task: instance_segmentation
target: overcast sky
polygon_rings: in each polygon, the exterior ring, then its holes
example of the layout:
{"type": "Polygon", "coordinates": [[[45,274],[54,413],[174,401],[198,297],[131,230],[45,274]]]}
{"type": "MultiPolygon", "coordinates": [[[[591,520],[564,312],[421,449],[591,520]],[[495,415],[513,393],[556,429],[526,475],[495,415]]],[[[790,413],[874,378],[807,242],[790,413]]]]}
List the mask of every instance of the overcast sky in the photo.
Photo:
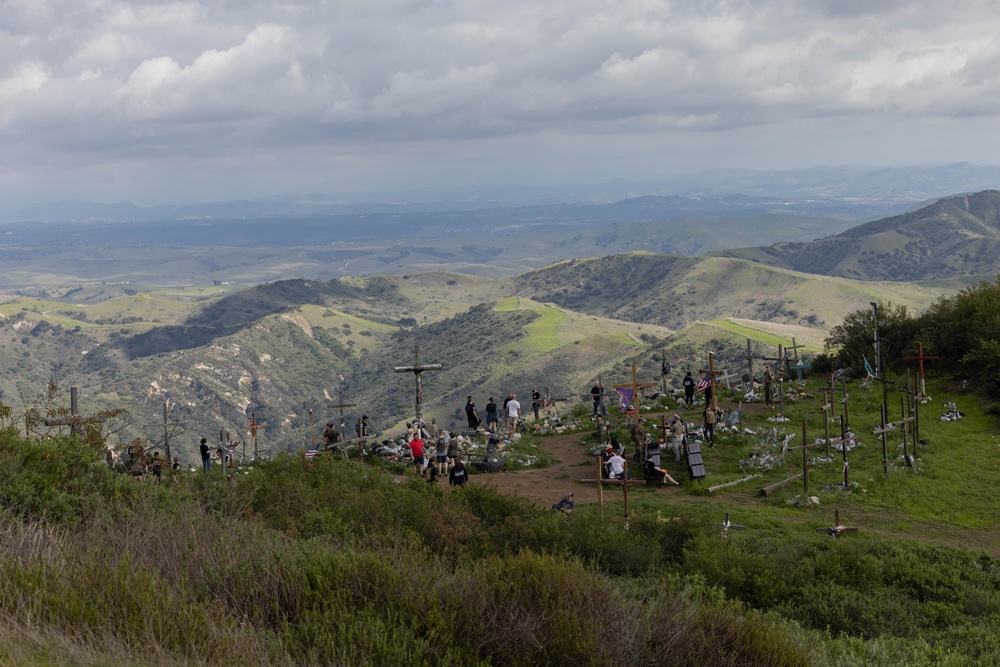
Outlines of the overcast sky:
{"type": "Polygon", "coordinates": [[[2,207],[70,198],[152,205],[314,191],[380,190],[450,184],[566,184],[623,178],[650,179],[709,167],[784,168],[841,164],[885,165],[1000,162],[1000,8],[987,1],[826,0],[662,1],[654,0],[308,0],[201,0],[174,2],[98,0],[0,0],[0,195],[2,207]]]}

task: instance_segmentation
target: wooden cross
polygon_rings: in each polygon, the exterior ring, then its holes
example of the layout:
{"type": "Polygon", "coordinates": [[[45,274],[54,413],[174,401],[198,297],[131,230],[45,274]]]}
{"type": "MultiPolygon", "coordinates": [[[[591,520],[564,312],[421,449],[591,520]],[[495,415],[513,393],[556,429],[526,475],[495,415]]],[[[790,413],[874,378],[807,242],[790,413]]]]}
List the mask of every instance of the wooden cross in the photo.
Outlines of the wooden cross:
{"type": "MultiPolygon", "coordinates": [[[[163,431],[163,440],[165,453],[168,464],[172,463],[171,450],[170,451],[169,439],[172,434],[167,427],[172,426],[182,426],[187,422],[168,422],[167,407],[167,402],[162,403],[163,415],[162,425],[163,431]]],[[[162,424],[147,424],[143,426],[159,426],[162,424]]]]}
{"type": "Polygon", "coordinates": [[[660,383],[639,383],[637,380],[637,366],[633,362],[631,367],[632,373],[632,382],[629,384],[619,384],[613,385],[613,389],[630,388],[633,390],[632,399],[632,409],[635,416],[638,417],[638,409],[639,405],[638,398],[638,392],[640,388],[656,387],[660,383]]]}
{"type": "Polygon", "coordinates": [[[722,375],[717,378],[717,380],[726,382],[727,390],[731,390],[730,380],[737,377],[735,374],[729,372],[724,370],[722,375]]]}
{"type": "Polygon", "coordinates": [[[822,409],[825,410],[829,409],[831,418],[835,418],[834,401],[835,392],[840,391],[844,393],[843,403],[846,411],[846,381],[843,389],[834,385],[835,378],[831,374],[829,386],[817,388],[824,396],[824,405],[822,409]]]}
{"type": "Polygon", "coordinates": [[[414,362],[412,365],[395,367],[394,370],[397,373],[409,372],[414,374],[415,378],[415,415],[418,428],[423,427],[422,414],[422,397],[421,376],[422,372],[442,369],[442,364],[421,364],[419,354],[419,345],[415,345],[414,350],[414,362]]]}
{"type": "Polygon", "coordinates": [[[761,357],[757,357],[763,361],[771,361],[775,362],[779,369],[781,364],[787,364],[788,360],[787,355],[784,348],[782,344],[778,344],[778,352],[776,358],[761,357]]]}
{"type": "Polygon", "coordinates": [[[843,533],[850,532],[858,532],[858,528],[854,527],[846,527],[840,524],[839,510],[835,510],[835,519],[834,526],[827,528],[817,528],[816,533],[828,534],[830,537],[837,538],[843,533]]]}
{"type": "Polygon", "coordinates": [[[345,418],[344,408],[351,407],[356,407],[356,404],[352,403],[344,403],[343,390],[338,390],[338,404],[328,404],[327,407],[331,409],[338,409],[339,411],[340,420],[341,440],[346,442],[345,418]]]}
{"type": "Polygon", "coordinates": [[[259,460],[259,453],[258,430],[267,426],[266,422],[258,422],[254,411],[251,411],[250,420],[248,430],[249,435],[254,447],[254,458],[259,460]]]}
{"type": "Polygon", "coordinates": [[[47,426],[70,426],[70,436],[78,435],[81,426],[87,424],[100,424],[107,420],[103,417],[83,417],[79,414],[78,405],[78,387],[71,387],[70,393],[71,399],[71,404],[70,411],[68,416],[51,419],[45,419],[44,424],[47,426]]]}
{"type": "Polygon", "coordinates": [[[786,358],[789,350],[792,352],[794,361],[797,363],[799,362],[799,356],[797,350],[806,346],[802,345],[797,345],[795,337],[792,337],[792,346],[785,348],[786,354],[786,358]]]}
{"type": "Polygon", "coordinates": [[[918,360],[919,366],[920,396],[922,397],[926,396],[925,382],[924,365],[924,360],[939,360],[940,356],[925,356],[923,353],[922,342],[918,342],[918,356],[905,356],[901,358],[906,361],[913,360],[918,360]]]}
{"type": "Polygon", "coordinates": [[[709,369],[699,369],[698,373],[710,376],[710,386],[712,393],[712,408],[713,410],[717,409],[717,398],[715,389],[716,377],[724,373],[721,371],[717,371],[714,366],[714,352],[709,352],[709,369]]]}

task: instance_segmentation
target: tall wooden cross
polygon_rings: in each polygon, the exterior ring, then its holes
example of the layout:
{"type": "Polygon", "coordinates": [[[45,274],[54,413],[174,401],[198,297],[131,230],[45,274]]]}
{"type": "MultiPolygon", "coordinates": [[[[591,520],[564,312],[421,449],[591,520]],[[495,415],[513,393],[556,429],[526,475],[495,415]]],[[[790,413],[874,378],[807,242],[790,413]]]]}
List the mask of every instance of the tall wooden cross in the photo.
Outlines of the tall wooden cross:
{"type": "Polygon", "coordinates": [[[785,348],[786,356],[789,350],[790,350],[793,356],[793,360],[797,363],[799,362],[799,356],[797,350],[806,346],[800,345],[796,343],[795,337],[791,337],[792,345],[789,347],[785,348]]]}
{"type": "Polygon", "coordinates": [[[716,378],[718,375],[722,375],[722,371],[716,370],[714,364],[714,352],[709,352],[709,369],[699,369],[698,373],[710,376],[710,386],[712,393],[712,409],[717,410],[716,382],[716,378]]]}
{"type": "Polygon", "coordinates": [[[82,417],[79,412],[78,405],[78,387],[71,387],[70,393],[71,399],[71,406],[68,416],[50,419],[45,419],[44,424],[47,426],[70,426],[70,436],[79,435],[80,427],[87,424],[100,424],[107,420],[103,417],[82,417]]]}
{"type": "MultiPolygon", "coordinates": [[[[162,403],[163,415],[162,425],[163,431],[163,444],[168,465],[172,462],[171,451],[169,442],[171,435],[177,431],[172,433],[169,428],[171,426],[181,426],[185,424],[185,422],[169,422],[167,412],[167,402],[162,403]]],[[[147,424],[146,427],[159,426],[162,424],[147,424]]]]}
{"type": "Polygon", "coordinates": [[[352,403],[345,403],[342,389],[338,391],[338,403],[334,404],[328,404],[327,407],[331,409],[339,409],[340,422],[341,440],[346,442],[345,417],[344,408],[351,407],[356,407],[356,404],[352,403]]]}
{"type": "Polygon", "coordinates": [[[637,380],[637,366],[633,362],[631,367],[632,373],[632,382],[629,384],[619,384],[613,385],[613,389],[628,388],[632,388],[632,409],[635,416],[638,417],[638,409],[639,405],[638,398],[638,390],[641,388],[656,387],[659,383],[639,383],[637,380]]]}
{"type": "Polygon", "coordinates": [[[414,350],[414,362],[412,365],[395,367],[394,370],[397,373],[409,372],[414,374],[415,378],[415,415],[418,429],[423,426],[422,415],[422,398],[421,375],[424,371],[441,370],[442,364],[420,364],[419,345],[415,345],[414,350]]]}
{"type": "Polygon", "coordinates": [[[926,396],[925,382],[924,365],[924,360],[939,360],[940,356],[925,356],[923,353],[922,342],[918,342],[918,356],[905,356],[901,358],[906,361],[913,360],[918,360],[919,364],[920,397],[926,396]]]}
{"type": "Polygon", "coordinates": [[[266,422],[259,422],[256,417],[255,411],[252,411],[250,417],[248,432],[249,436],[254,448],[254,458],[255,460],[259,459],[260,451],[259,446],[258,435],[259,429],[264,428],[267,426],[266,422]]]}

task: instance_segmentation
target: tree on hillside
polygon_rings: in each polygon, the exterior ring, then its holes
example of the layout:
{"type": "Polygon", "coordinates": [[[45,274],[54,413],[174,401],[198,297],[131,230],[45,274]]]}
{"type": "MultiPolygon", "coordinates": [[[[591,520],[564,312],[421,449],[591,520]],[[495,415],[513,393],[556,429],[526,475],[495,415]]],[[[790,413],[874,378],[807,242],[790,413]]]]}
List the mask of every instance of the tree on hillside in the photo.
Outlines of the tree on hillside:
{"type": "MultiPolygon", "coordinates": [[[[840,367],[847,367],[860,372],[864,369],[863,357],[875,368],[874,324],[870,308],[849,313],[842,323],[833,328],[825,341],[825,347],[840,367]]],[[[879,334],[882,356],[886,361],[887,368],[897,370],[901,368],[901,357],[904,351],[908,349],[914,339],[918,326],[917,320],[910,315],[906,307],[878,302],[879,324],[879,334]]]]}
{"type": "Polygon", "coordinates": [[[940,298],[922,317],[920,323],[920,335],[925,347],[941,357],[942,365],[963,373],[981,383],[991,394],[1000,395],[1000,277],[993,283],[984,281],[963,290],[954,296],[940,298]]]}

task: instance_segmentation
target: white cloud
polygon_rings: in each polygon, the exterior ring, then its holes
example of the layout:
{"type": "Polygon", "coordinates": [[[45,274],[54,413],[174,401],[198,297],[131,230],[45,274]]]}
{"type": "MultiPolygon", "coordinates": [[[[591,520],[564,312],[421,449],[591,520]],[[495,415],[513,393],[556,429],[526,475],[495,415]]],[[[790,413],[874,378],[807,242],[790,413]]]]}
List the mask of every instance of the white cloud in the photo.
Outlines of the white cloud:
{"type": "MultiPolygon", "coordinates": [[[[156,175],[165,201],[185,196],[163,172],[188,172],[193,161],[213,160],[229,193],[247,173],[260,180],[297,173],[296,156],[308,151],[310,173],[330,179],[352,177],[351,164],[372,164],[372,173],[395,173],[411,160],[422,176],[469,172],[468,155],[516,161],[519,150],[554,151],[545,164],[571,163],[585,146],[605,152],[595,161],[619,165],[631,150],[634,163],[663,164],[665,151],[678,166],[709,158],[773,166],[802,155],[802,143],[820,145],[833,129],[849,145],[851,124],[857,128],[856,162],[876,161],[902,140],[871,133],[888,119],[897,126],[934,120],[937,132],[966,137],[970,118],[991,119],[997,114],[1000,16],[985,1],[847,0],[715,0],[697,3],[650,0],[551,0],[546,2],[463,0],[368,0],[257,2],[250,0],[194,0],[171,2],[108,0],[4,0],[0,44],[0,193],[58,165],[88,165],[96,184],[106,169],[127,199],[128,182],[156,175]],[[762,150],[753,137],[783,125],[799,144],[762,150]],[[417,156],[432,156],[437,165],[429,169],[417,156]],[[714,148],[723,139],[729,151],[714,148]]],[[[926,160],[980,159],[997,151],[990,137],[964,155],[927,156],[926,160]]],[[[928,143],[928,152],[950,144],[945,138],[928,143]]]]}

